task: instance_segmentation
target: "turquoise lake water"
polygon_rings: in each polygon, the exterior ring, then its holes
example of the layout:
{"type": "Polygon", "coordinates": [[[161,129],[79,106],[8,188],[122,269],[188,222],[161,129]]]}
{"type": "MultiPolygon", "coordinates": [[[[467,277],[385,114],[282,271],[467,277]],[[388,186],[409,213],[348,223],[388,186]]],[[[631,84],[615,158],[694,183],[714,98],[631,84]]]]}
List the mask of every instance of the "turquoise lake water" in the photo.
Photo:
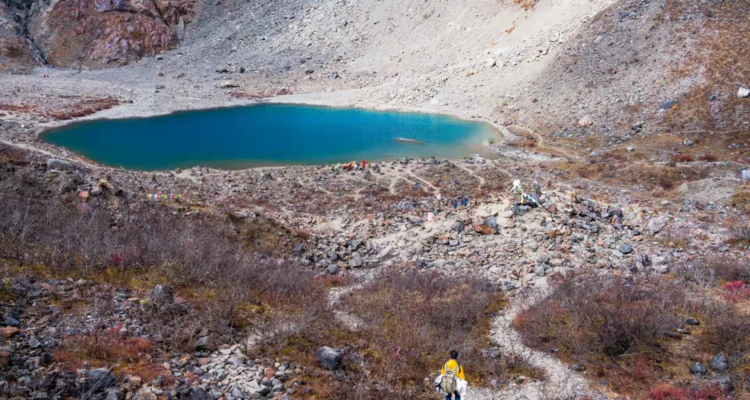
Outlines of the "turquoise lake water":
{"type": "Polygon", "coordinates": [[[351,161],[379,161],[405,157],[428,157],[449,158],[460,157],[479,150],[482,144],[497,134],[489,124],[461,120],[447,116],[416,113],[405,113],[278,104],[263,104],[251,106],[180,112],[158,117],[117,120],[97,120],[77,123],[47,132],[41,137],[48,142],[66,148],[101,164],[139,170],[154,170],[192,167],[196,165],[230,169],[275,165],[347,163],[351,161]],[[419,142],[399,141],[399,137],[419,142]]]}

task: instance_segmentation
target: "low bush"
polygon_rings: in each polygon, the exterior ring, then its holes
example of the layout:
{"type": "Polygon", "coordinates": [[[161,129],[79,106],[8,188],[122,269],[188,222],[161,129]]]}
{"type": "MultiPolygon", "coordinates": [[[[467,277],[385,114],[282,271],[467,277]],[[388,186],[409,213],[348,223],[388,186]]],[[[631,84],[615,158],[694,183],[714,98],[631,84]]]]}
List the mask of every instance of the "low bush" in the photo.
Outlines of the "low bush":
{"type": "MultiPolygon", "coordinates": [[[[0,177],[0,188],[7,186],[16,190],[0,190],[0,259],[8,260],[26,270],[31,266],[44,265],[44,274],[56,277],[84,277],[88,279],[104,278],[128,286],[133,277],[152,277],[159,282],[167,283],[178,291],[196,294],[187,298],[197,304],[199,324],[223,334],[239,326],[247,326],[248,309],[255,306],[254,323],[269,328],[281,314],[300,316],[290,326],[299,331],[327,311],[325,282],[316,281],[314,271],[285,258],[296,239],[286,240],[280,233],[294,239],[293,233],[271,222],[260,219],[253,221],[217,213],[197,213],[190,215],[176,211],[174,207],[128,200],[127,196],[113,196],[108,193],[89,200],[87,208],[76,207],[81,204],[74,191],[60,194],[47,190],[50,184],[28,169],[9,173],[0,177]]],[[[181,316],[162,315],[153,327],[166,326],[163,336],[180,337],[177,341],[184,345],[190,343],[190,334],[177,335],[171,324],[187,324],[181,316]]],[[[62,184],[68,179],[78,179],[74,174],[59,175],[62,184]]],[[[143,289],[150,290],[152,283],[143,289]]]]}
{"type": "Polygon", "coordinates": [[[705,319],[705,326],[696,336],[698,349],[709,354],[723,353],[730,360],[730,368],[739,370],[750,365],[750,317],[731,304],[708,303],[695,309],[705,319]]]}
{"type": "Polygon", "coordinates": [[[730,237],[735,241],[745,243],[750,243],[750,220],[744,218],[738,217],[734,217],[729,220],[727,225],[729,232],[730,237]]]}
{"type": "Polygon", "coordinates": [[[717,387],[695,388],[690,387],[686,388],[679,388],[669,385],[662,385],[651,390],[650,395],[651,400],[726,400],[730,398],[725,396],[717,387]]]}
{"type": "Polygon", "coordinates": [[[134,372],[145,375],[147,379],[153,379],[157,375],[172,376],[159,369],[154,369],[152,364],[154,348],[153,342],[145,338],[124,336],[120,334],[121,325],[107,329],[98,329],[89,334],[71,336],[63,341],[59,351],[55,353],[54,360],[73,370],[85,367],[100,367],[111,366],[116,368],[115,372],[129,373],[134,372]]]}
{"type": "Polygon", "coordinates": [[[676,312],[682,301],[680,294],[665,287],[649,287],[644,284],[630,284],[619,278],[580,277],[566,280],[557,286],[549,297],[521,313],[513,324],[528,345],[538,347],[548,344],[563,348],[569,355],[580,356],[601,354],[614,358],[642,350],[679,322],[676,312]]]}
{"type": "Polygon", "coordinates": [[[722,256],[711,256],[685,263],[681,263],[673,266],[675,275],[690,282],[697,284],[703,287],[711,287],[717,285],[722,285],[729,282],[740,281],[750,285],[750,264],[734,257],[722,256]]]}

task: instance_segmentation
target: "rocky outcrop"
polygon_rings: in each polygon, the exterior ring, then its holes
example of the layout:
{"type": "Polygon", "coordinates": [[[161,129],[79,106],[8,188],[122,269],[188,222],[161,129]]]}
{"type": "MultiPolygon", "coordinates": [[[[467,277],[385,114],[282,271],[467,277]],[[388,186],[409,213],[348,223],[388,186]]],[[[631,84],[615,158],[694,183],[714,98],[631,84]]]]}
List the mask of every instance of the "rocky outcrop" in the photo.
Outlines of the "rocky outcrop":
{"type": "Polygon", "coordinates": [[[16,20],[15,14],[9,6],[0,1],[0,70],[22,70],[34,64],[34,59],[28,45],[24,39],[22,26],[16,20]]]}
{"type": "Polygon", "coordinates": [[[32,14],[28,28],[30,35],[45,55],[50,64],[55,66],[97,68],[120,66],[174,47],[178,44],[176,32],[170,27],[170,23],[176,25],[182,19],[189,19],[192,7],[192,1],[165,2],[160,3],[149,0],[135,1],[107,0],[99,0],[92,2],[81,0],[59,0],[51,2],[47,7],[37,7],[32,14]]]}

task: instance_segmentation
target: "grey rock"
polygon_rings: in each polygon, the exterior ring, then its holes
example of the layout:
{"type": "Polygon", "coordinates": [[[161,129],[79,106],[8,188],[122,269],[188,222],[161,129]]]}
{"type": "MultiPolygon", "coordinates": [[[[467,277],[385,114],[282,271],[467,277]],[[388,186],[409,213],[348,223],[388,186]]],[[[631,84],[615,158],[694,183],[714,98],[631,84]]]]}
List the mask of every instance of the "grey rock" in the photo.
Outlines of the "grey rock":
{"type": "Polygon", "coordinates": [[[670,270],[668,265],[659,265],[654,268],[654,271],[660,274],[665,274],[669,273],[670,270]]]}
{"type": "Polygon", "coordinates": [[[171,287],[164,285],[159,284],[155,286],[151,294],[151,299],[155,304],[160,305],[169,305],[173,303],[173,291],[171,287]]]}
{"type": "Polygon", "coordinates": [[[195,387],[191,390],[189,399],[192,400],[213,400],[211,396],[203,389],[199,387],[195,387]]]}
{"type": "Polygon", "coordinates": [[[195,346],[196,351],[212,351],[216,349],[216,348],[215,344],[213,340],[210,336],[204,336],[197,339],[195,346]]]}
{"type": "Polygon", "coordinates": [[[677,101],[673,100],[672,100],[665,102],[660,105],[660,109],[665,110],[671,109],[673,106],[677,104],[677,101]]]}
{"type": "Polygon", "coordinates": [[[17,319],[9,315],[7,315],[6,317],[5,315],[4,324],[6,326],[15,327],[19,327],[20,325],[20,321],[17,319]]]}
{"type": "Polygon", "coordinates": [[[697,361],[694,365],[690,366],[690,370],[692,374],[699,375],[706,375],[708,371],[708,370],[704,365],[697,361]]]}
{"type": "Polygon", "coordinates": [[[720,378],[715,381],[716,386],[720,389],[723,393],[728,394],[734,391],[734,386],[732,381],[730,377],[729,376],[725,376],[720,378]]]}
{"type": "Polygon", "coordinates": [[[47,159],[47,170],[57,170],[68,171],[72,172],[80,169],[78,166],[70,162],[65,161],[57,159],[47,159]]]}
{"type": "Polygon", "coordinates": [[[341,270],[340,266],[339,265],[334,263],[335,264],[331,264],[326,267],[326,273],[328,273],[330,275],[337,275],[341,270]]]}
{"type": "Polygon", "coordinates": [[[619,247],[619,251],[623,254],[629,254],[633,252],[633,247],[629,244],[623,244],[619,247]]]}
{"type": "Polygon", "coordinates": [[[486,225],[493,229],[493,230],[497,232],[499,230],[499,226],[497,220],[498,219],[494,216],[490,216],[486,221],[486,225]]]}
{"type": "Polygon", "coordinates": [[[363,242],[361,239],[355,239],[350,242],[349,247],[352,252],[357,250],[362,246],[363,242]]]}
{"type": "Polygon", "coordinates": [[[91,393],[96,393],[101,392],[115,385],[116,380],[112,373],[108,369],[103,368],[99,369],[93,369],[88,372],[86,376],[86,382],[85,386],[87,391],[91,393]]]}
{"type": "Polygon", "coordinates": [[[364,262],[359,254],[355,254],[349,261],[349,266],[353,268],[358,268],[363,266],[364,262]]]}
{"type": "Polygon", "coordinates": [[[536,265],[534,268],[534,272],[537,276],[541,277],[544,277],[546,274],[546,269],[544,265],[536,265]]]}
{"type": "Polygon", "coordinates": [[[660,217],[654,217],[650,219],[647,225],[648,230],[651,235],[655,235],[662,231],[666,226],[667,222],[664,217],[658,216],[660,217]]]}
{"type": "Polygon", "coordinates": [[[710,365],[711,369],[718,372],[724,372],[729,370],[729,362],[727,358],[724,354],[719,353],[711,360],[710,365]]]}
{"type": "Polygon", "coordinates": [[[147,387],[139,390],[132,398],[132,400],[157,400],[157,396],[148,388],[147,387]]]}
{"type": "Polygon", "coordinates": [[[125,396],[122,390],[118,387],[111,387],[106,390],[106,396],[105,400],[122,400],[126,397],[125,396]]]}
{"type": "Polygon", "coordinates": [[[322,366],[330,370],[335,370],[341,367],[342,361],[342,357],[341,353],[337,350],[327,346],[323,346],[316,350],[315,354],[322,366]]]}
{"type": "Polygon", "coordinates": [[[697,319],[690,317],[688,318],[686,318],[685,323],[689,325],[695,326],[700,325],[700,321],[697,320],[697,319]]]}
{"type": "Polygon", "coordinates": [[[292,253],[298,256],[299,256],[303,255],[305,251],[305,247],[304,244],[298,244],[293,248],[292,253]]]}
{"type": "Polygon", "coordinates": [[[238,357],[236,356],[232,356],[228,358],[227,363],[237,366],[241,366],[245,363],[238,357]]]}

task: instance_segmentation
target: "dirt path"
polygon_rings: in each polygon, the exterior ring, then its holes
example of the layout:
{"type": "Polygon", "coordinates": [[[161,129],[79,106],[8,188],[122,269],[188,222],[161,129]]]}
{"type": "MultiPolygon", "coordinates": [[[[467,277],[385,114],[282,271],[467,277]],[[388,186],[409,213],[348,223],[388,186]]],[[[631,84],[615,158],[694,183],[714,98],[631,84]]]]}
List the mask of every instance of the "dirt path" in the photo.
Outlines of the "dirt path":
{"type": "Polygon", "coordinates": [[[454,165],[455,165],[459,168],[465,171],[470,175],[477,179],[479,182],[478,188],[482,188],[486,183],[486,180],[482,177],[469,168],[459,163],[455,163],[454,165]]]}
{"type": "Polygon", "coordinates": [[[407,173],[407,175],[419,181],[432,189],[435,196],[439,196],[440,194],[440,189],[438,188],[428,181],[420,177],[413,173],[413,171],[409,170],[405,172],[407,173]]]}
{"type": "Polygon", "coordinates": [[[580,157],[569,152],[561,148],[554,148],[545,146],[544,139],[541,135],[530,129],[522,126],[512,125],[513,128],[520,129],[525,131],[532,135],[537,142],[536,149],[540,149],[545,152],[556,155],[575,160],[580,160],[580,157]]]}
{"type": "Polygon", "coordinates": [[[470,389],[470,400],[479,400],[523,399],[530,400],[564,399],[573,398],[586,394],[587,386],[583,376],[569,368],[553,355],[528,348],[522,342],[520,336],[511,326],[516,315],[525,308],[543,299],[548,293],[548,287],[545,279],[540,281],[541,285],[530,294],[524,297],[518,297],[514,299],[506,313],[496,318],[492,332],[492,341],[503,349],[503,357],[521,357],[534,367],[541,369],[545,372],[546,380],[542,382],[527,383],[519,386],[498,391],[494,391],[486,389],[470,389]]]}

